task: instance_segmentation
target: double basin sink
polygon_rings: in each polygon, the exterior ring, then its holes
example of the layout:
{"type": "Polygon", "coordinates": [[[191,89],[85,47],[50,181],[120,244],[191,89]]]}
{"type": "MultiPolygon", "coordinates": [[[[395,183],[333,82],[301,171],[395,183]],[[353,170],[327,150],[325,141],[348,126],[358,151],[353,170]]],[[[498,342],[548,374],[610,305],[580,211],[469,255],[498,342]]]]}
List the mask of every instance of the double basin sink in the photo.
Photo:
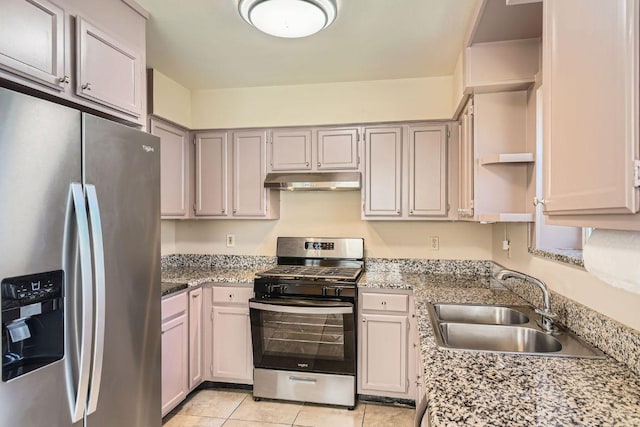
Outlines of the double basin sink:
{"type": "Polygon", "coordinates": [[[546,333],[538,325],[540,317],[531,307],[523,306],[483,305],[471,304],[427,304],[437,344],[441,347],[460,350],[550,356],[592,358],[605,358],[604,353],[585,342],[566,329],[558,325],[558,332],[546,333]]]}

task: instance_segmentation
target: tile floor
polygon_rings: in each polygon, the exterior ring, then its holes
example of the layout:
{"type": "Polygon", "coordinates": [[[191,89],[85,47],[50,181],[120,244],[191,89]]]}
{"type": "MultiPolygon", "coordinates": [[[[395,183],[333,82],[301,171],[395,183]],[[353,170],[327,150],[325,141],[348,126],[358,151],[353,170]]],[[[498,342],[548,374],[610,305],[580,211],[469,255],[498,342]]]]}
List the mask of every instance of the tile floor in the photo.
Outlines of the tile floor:
{"type": "Polygon", "coordinates": [[[256,403],[249,391],[222,389],[202,389],[191,394],[188,399],[166,416],[163,423],[163,427],[255,427],[259,426],[274,427],[308,426],[319,427],[325,426],[334,427],[382,427],[386,426],[399,427],[412,427],[415,409],[370,403],[359,403],[353,412],[346,409],[308,404],[263,400],[256,403]]]}

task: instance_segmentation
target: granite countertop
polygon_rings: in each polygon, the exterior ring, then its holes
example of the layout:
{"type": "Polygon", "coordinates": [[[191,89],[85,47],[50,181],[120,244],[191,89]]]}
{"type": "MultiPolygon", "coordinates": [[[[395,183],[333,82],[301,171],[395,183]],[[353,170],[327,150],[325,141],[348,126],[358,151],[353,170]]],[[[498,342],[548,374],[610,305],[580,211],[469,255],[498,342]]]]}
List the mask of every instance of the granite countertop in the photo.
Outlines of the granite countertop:
{"type": "Polygon", "coordinates": [[[244,285],[253,284],[254,277],[257,272],[265,270],[262,268],[226,268],[204,267],[167,267],[162,270],[162,295],[164,296],[181,290],[188,287],[196,287],[209,282],[223,283],[233,285],[244,285]]]}
{"type": "Polygon", "coordinates": [[[448,350],[437,347],[427,309],[427,302],[489,303],[500,304],[527,304],[524,300],[488,278],[461,277],[457,276],[391,273],[367,273],[358,286],[367,288],[413,289],[418,320],[425,379],[431,426],[469,425],[512,426],[571,426],[640,425],[640,378],[624,365],[609,357],[603,360],[500,354],[448,350]]]}

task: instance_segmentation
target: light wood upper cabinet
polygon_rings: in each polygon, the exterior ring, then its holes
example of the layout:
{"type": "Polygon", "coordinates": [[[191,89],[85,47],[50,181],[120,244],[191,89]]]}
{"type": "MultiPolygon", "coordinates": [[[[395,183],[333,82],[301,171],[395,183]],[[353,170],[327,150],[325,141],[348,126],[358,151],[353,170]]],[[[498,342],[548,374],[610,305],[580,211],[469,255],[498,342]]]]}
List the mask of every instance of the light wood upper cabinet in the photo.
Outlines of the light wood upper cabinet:
{"type": "Polygon", "coordinates": [[[640,229],[640,222],[637,215],[628,215],[640,212],[640,193],[637,180],[640,155],[639,119],[639,14],[640,6],[636,0],[565,0],[544,2],[543,48],[544,210],[552,224],[587,226],[628,229],[640,229]]]}
{"type": "Polygon", "coordinates": [[[269,172],[303,172],[342,171],[358,171],[360,166],[359,145],[360,128],[354,127],[347,128],[322,128],[276,129],[269,133],[270,148],[269,153],[269,172]]]}
{"type": "Polygon", "coordinates": [[[64,10],[47,0],[7,0],[2,2],[0,17],[0,67],[7,70],[27,77],[56,90],[61,91],[68,82],[65,78],[64,49],[64,10]]]}
{"type": "Polygon", "coordinates": [[[279,217],[279,193],[263,188],[266,174],[266,155],[267,147],[265,131],[247,131],[223,132],[198,132],[195,137],[195,202],[196,206],[195,215],[199,217],[226,219],[230,218],[273,219],[279,217]]]}
{"type": "Polygon", "coordinates": [[[355,128],[336,128],[336,129],[317,130],[317,141],[316,166],[319,171],[342,170],[358,170],[360,161],[358,148],[359,136],[359,131],[355,128]]]}
{"type": "Polygon", "coordinates": [[[312,170],[312,134],[311,130],[275,130],[271,132],[271,158],[270,165],[272,171],[312,170]]]}
{"type": "Polygon", "coordinates": [[[196,151],[195,156],[196,161],[195,180],[196,201],[195,216],[226,216],[228,212],[228,144],[226,132],[205,132],[196,135],[195,144],[196,151]]]}
{"type": "Polygon", "coordinates": [[[458,168],[459,178],[459,206],[458,213],[461,218],[472,218],[474,215],[473,205],[474,189],[473,185],[474,179],[473,173],[474,169],[473,125],[473,98],[470,98],[463,110],[460,117],[460,143],[458,168]]]}
{"type": "Polygon", "coordinates": [[[403,136],[402,127],[382,127],[365,129],[365,170],[364,195],[364,216],[398,216],[402,215],[401,208],[402,182],[402,154],[403,136]]]}
{"type": "Polygon", "coordinates": [[[85,20],[77,17],[76,23],[77,57],[77,68],[76,91],[77,95],[139,117],[142,111],[143,64],[139,53],[85,20]]]}
{"type": "Polygon", "coordinates": [[[262,131],[233,132],[233,147],[232,154],[233,158],[232,203],[234,216],[259,217],[265,217],[268,213],[270,190],[265,189],[264,184],[266,173],[266,132],[262,131]]]}
{"type": "Polygon", "coordinates": [[[163,218],[181,218],[187,216],[189,212],[188,201],[189,183],[190,179],[189,170],[189,144],[187,131],[152,117],[150,123],[150,133],[161,138],[161,214],[163,218]]]}
{"type": "Polygon", "coordinates": [[[409,148],[409,215],[426,217],[435,216],[445,216],[447,212],[447,131],[446,125],[408,126],[409,136],[408,140],[409,148]]]}
{"type": "Polygon", "coordinates": [[[134,8],[123,1],[109,1],[55,0],[55,4],[47,0],[3,0],[0,15],[0,78],[4,79],[63,100],[144,126],[146,122],[145,53],[146,40],[145,27],[148,16],[142,8],[134,8]]]}
{"type": "Polygon", "coordinates": [[[457,145],[449,162],[449,124],[427,123],[418,123],[409,125],[365,128],[364,151],[364,168],[365,174],[362,192],[363,205],[362,218],[372,220],[453,220],[449,206],[449,188],[455,186],[454,196],[457,195],[457,176],[454,181],[451,170],[457,170],[457,165],[449,163],[457,162],[457,145]]]}

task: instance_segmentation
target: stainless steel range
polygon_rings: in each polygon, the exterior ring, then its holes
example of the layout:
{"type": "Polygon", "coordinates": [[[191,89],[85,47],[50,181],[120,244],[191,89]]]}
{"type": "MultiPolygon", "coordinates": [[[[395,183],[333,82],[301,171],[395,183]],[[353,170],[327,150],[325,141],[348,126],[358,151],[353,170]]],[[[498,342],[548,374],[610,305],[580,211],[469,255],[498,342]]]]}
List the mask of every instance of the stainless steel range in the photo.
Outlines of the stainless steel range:
{"type": "Polygon", "coordinates": [[[356,342],[357,284],[364,268],[364,240],[359,238],[314,238],[280,237],[277,242],[278,265],[274,268],[257,274],[254,283],[255,298],[249,301],[254,363],[254,399],[269,398],[348,406],[355,407],[356,390],[356,342]]]}

